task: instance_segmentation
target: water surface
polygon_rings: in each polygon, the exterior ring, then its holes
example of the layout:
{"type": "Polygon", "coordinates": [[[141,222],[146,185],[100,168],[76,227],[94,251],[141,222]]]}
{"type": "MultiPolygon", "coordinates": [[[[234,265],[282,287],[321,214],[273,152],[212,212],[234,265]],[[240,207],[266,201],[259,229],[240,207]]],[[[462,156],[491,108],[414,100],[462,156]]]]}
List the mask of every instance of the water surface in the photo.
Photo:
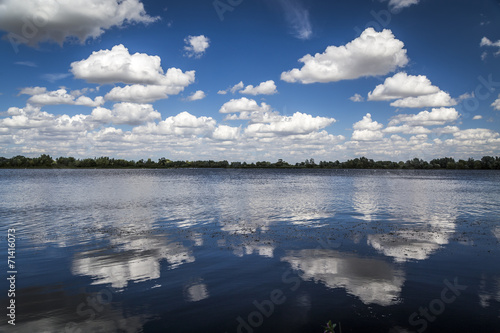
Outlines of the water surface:
{"type": "MultiPolygon", "coordinates": [[[[500,332],[500,171],[337,170],[244,170],[178,169],[174,170],[0,170],[0,231],[4,240],[8,228],[16,228],[17,314],[15,327],[2,324],[9,332],[322,332],[329,319],[342,326],[342,332],[500,332]]],[[[1,293],[2,304],[7,304],[6,292],[1,293]]],[[[2,290],[9,290],[6,282],[2,281],[2,290]]],[[[1,246],[6,254],[6,242],[1,246]]]]}

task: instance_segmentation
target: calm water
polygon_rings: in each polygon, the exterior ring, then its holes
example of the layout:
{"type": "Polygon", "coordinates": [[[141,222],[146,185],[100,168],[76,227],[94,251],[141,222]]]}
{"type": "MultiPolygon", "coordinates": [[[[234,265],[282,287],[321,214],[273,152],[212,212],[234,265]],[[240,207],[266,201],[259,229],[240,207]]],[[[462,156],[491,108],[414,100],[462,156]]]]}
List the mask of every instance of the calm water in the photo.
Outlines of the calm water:
{"type": "MultiPolygon", "coordinates": [[[[7,325],[3,310],[0,330],[11,332],[321,332],[328,320],[341,325],[342,332],[500,332],[500,172],[483,171],[227,170],[0,170],[0,228],[3,277],[7,270],[7,228],[16,229],[16,326],[7,325]]],[[[9,285],[2,277],[0,299],[5,310],[9,285]]]]}

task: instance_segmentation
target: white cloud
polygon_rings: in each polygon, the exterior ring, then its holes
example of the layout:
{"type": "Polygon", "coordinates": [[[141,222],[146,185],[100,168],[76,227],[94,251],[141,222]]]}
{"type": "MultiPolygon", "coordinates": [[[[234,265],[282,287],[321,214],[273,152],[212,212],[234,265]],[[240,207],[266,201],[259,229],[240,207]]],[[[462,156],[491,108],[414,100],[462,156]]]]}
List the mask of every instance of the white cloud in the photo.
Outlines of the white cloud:
{"type": "Polygon", "coordinates": [[[383,84],[378,85],[373,91],[368,93],[368,100],[373,101],[385,101],[397,99],[393,103],[392,101],[391,106],[398,107],[418,108],[427,107],[437,107],[457,105],[457,102],[447,93],[442,91],[436,86],[432,85],[431,81],[426,76],[422,75],[414,76],[404,72],[400,72],[391,77],[386,78],[383,84]]]}
{"type": "Polygon", "coordinates": [[[478,120],[483,119],[482,115],[475,115],[473,118],[473,120],[478,120]]]}
{"type": "Polygon", "coordinates": [[[223,95],[228,94],[226,93],[230,92],[233,94],[241,90],[245,87],[243,82],[241,80],[240,82],[231,87],[226,89],[227,90],[220,90],[219,89],[218,94],[223,95]]]}
{"type": "Polygon", "coordinates": [[[404,8],[408,7],[415,4],[418,4],[420,0],[390,0],[389,3],[389,8],[390,8],[392,12],[397,12],[404,8]]]}
{"type": "Polygon", "coordinates": [[[352,135],[351,140],[356,141],[371,141],[378,140],[382,139],[384,135],[382,131],[380,131],[382,128],[384,126],[376,121],[372,120],[370,112],[363,117],[363,119],[353,124],[353,128],[354,130],[352,135]]]}
{"type": "MultiPolygon", "coordinates": [[[[12,117],[8,118],[0,119],[0,130],[6,130],[11,133],[11,139],[14,143],[35,146],[42,135],[50,141],[64,139],[71,140],[83,135],[86,131],[94,129],[95,125],[88,121],[89,116],[79,114],[71,117],[67,115],[55,115],[42,111],[40,107],[28,104],[23,108],[9,108],[8,113],[12,117]]],[[[52,144],[46,148],[51,149],[52,144]]]]}
{"type": "Polygon", "coordinates": [[[424,75],[417,75],[419,76],[409,75],[404,72],[399,72],[393,76],[385,79],[384,83],[377,86],[373,91],[368,93],[368,100],[373,101],[384,101],[409,97],[417,97],[423,95],[435,94],[441,90],[437,87],[432,85],[431,81],[424,75]]]}
{"type": "Polygon", "coordinates": [[[187,99],[189,101],[201,100],[202,99],[206,97],[206,94],[201,90],[197,90],[197,91],[190,95],[187,99]]]}
{"type": "Polygon", "coordinates": [[[175,90],[183,88],[194,81],[195,73],[194,71],[183,72],[179,69],[170,67],[165,75],[161,66],[161,58],[158,56],[152,56],[142,53],[130,54],[126,47],[121,44],[115,46],[110,50],[102,50],[93,52],[88,58],[71,64],[71,71],[76,78],[85,80],[91,83],[105,84],[114,83],[157,85],[161,85],[171,87],[175,90]]]}
{"type": "Polygon", "coordinates": [[[280,121],[282,116],[276,111],[271,111],[270,106],[262,102],[262,106],[258,110],[252,111],[243,111],[236,114],[232,114],[225,117],[225,120],[248,120],[252,123],[267,123],[271,122],[280,121]]]}
{"type": "Polygon", "coordinates": [[[277,92],[277,88],[274,81],[272,80],[267,80],[269,81],[262,82],[257,86],[255,87],[251,85],[246,86],[243,90],[239,91],[240,94],[257,95],[261,94],[265,95],[269,95],[276,94],[277,92]]]}
{"type": "Polygon", "coordinates": [[[230,88],[230,92],[234,94],[235,93],[240,90],[243,89],[244,85],[242,81],[239,82],[239,83],[230,88]]]}
{"type": "Polygon", "coordinates": [[[435,94],[426,95],[415,97],[409,97],[392,102],[390,105],[394,107],[413,108],[434,107],[438,107],[453,106],[457,104],[456,100],[454,100],[447,92],[441,91],[435,94]]]}
{"type": "Polygon", "coordinates": [[[219,111],[221,113],[234,113],[245,112],[260,111],[265,112],[271,110],[271,107],[267,104],[263,102],[259,107],[258,103],[255,100],[246,98],[247,97],[243,97],[239,99],[232,99],[224,104],[222,106],[219,111]]]}
{"type": "Polygon", "coordinates": [[[138,125],[143,123],[161,119],[161,115],[158,111],[154,110],[152,105],[148,104],[124,103],[118,103],[114,105],[112,110],[100,107],[94,109],[91,114],[92,120],[101,123],[125,124],[132,125],[138,125]]]}
{"type": "Polygon", "coordinates": [[[495,53],[495,55],[500,55],[500,40],[493,42],[489,39],[487,37],[483,37],[481,40],[480,45],[481,47],[485,46],[498,48],[498,49],[495,53]]]}
{"type": "Polygon", "coordinates": [[[300,70],[296,68],[281,74],[281,79],[287,82],[300,82],[305,84],[309,83],[320,82],[324,83],[370,76],[384,75],[397,69],[397,68],[406,66],[409,61],[404,48],[404,43],[395,38],[391,30],[385,29],[381,32],[377,32],[371,27],[365,30],[359,37],[344,46],[328,46],[323,54],[318,53],[313,56],[309,54],[298,60],[304,64],[300,70]]]}
{"type": "Polygon", "coordinates": [[[197,135],[208,135],[215,129],[216,121],[210,117],[197,117],[185,111],[175,116],[169,117],[163,121],[161,121],[157,124],[151,122],[145,125],[134,128],[133,133],[136,134],[147,134],[170,135],[188,136],[197,135]]]}
{"type": "MultiPolygon", "coordinates": [[[[105,96],[106,100],[125,102],[138,103],[150,103],[160,99],[168,98],[168,93],[172,91],[169,86],[155,85],[145,85],[135,84],[133,85],[129,85],[122,87],[115,87],[109,92],[105,96]]],[[[173,93],[174,92],[178,93],[174,89],[173,93]]]]}
{"type": "Polygon", "coordinates": [[[377,122],[372,120],[371,115],[372,114],[368,113],[363,117],[363,119],[357,122],[353,125],[353,129],[356,130],[369,130],[373,131],[380,130],[383,126],[383,125],[377,122]]]}
{"type": "Polygon", "coordinates": [[[53,41],[62,44],[71,37],[76,37],[83,43],[90,38],[94,39],[100,36],[108,29],[112,27],[121,27],[131,23],[152,23],[160,18],[152,17],[145,12],[143,4],[138,0],[99,0],[77,1],[37,0],[26,0],[22,1],[12,0],[3,0],[0,9],[0,29],[10,33],[5,37],[15,44],[26,44],[32,46],[44,41],[53,41]],[[30,25],[25,25],[27,20],[30,25]]]}
{"type": "Polygon", "coordinates": [[[453,108],[433,108],[430,112],[426,110],[419,113],[415,115],[405,114],[401,114],[393,117],[389,123],[389,126],[393,126],[402,123],[404,123],[410,126],[428,126],[443,125],[448,122],[456,121],[459,117],[459,113],[453,108]]]}
{"type": "Polygon", "coordinates": [[[127,48],[120,44],[115,46],[110,50],[102,50],[92,53],[88,58],[71,64],[71,70],[76,78],[83,79],[89,82],[102,84],[111,83],[121,83],[130,84],[123,87],[118,86],[113,88],[105,97],[107,100],[136,103],[150,103],[160,99],[168,98],[169,95],[174,95],[178,94],[195,81],[195,71],[188,71],[184,72],[176,67],[169,68],[164,74],[161,64],[161,59],[157,56],[152,56],[142,53],[130,54],[127,48]]]}
{"type": "Polygon", "coordinates": [[[473,98],[475,97],[475,93],[473,92],[471,93],[465,93],[461,95],[458,97],[458,101],[461,102],[468,99],[473,98]]]}
{"type": "Polygon", "coordinates": [[[187,44],[184,48],[188,57],[193,57],[198,58],[202,56],[210,45],[210,39],[203,35],[198,35],[200,36],[189,36],[184,39],[185,43],[187,44]]]}
{"type": "Polygon", "coordinates": [[[500,111],[500,95],[499,93],[498,97],[491,105],[494,109],[495,110],[500,111]]]}
{"type": "Polygon", "coordinates": [[[393,134],[393,133],[414,134],[428,134],[432,131],[422,126],[411,126],[407,124],[403,124],[405,125],[397,126],[390,126],[386,127],[383,131],[385,133],[389,133],[393,134]]]}
{"type": "Polygon", "coordinates": [[[232,141],[237,140],[240,136],[240,130],[242,130],[238,127],[233,127],[225,125],[219,125],[214,131],[212,135],[212,138],[216,140],[227,141],[232,141]]]}
{"type": "Polygon", "coordinates": [[[91,98],[84,96],[75,97],[79,95],[79,94],[68,93],[67,90],[62,88],[55,91],[46,91],[46,88],[40,87],[28,87],[21,90],[20,94],[24,94],[33,95],[28,99],[27,103],[34,105],[40,106],[49,105],[59,105],[63,104],[72,105],[80,105],[92,107],[96,107],[101,105],[104,103],[104,99],[101,95],[92,100],[91,98]]]}
{"type": "Polygon", "coordinates": [[[283,8],[285,13],[285,17],[288,23],[292,27],[295,37],[305,40],[309,39],[312,35],[312,26],[310,21],[309,14],[308,10],[304,9],[303,6],[299,0],[279,0],[279,2],[283,8]]]}
{"type": "Polygon", "coordinates": [[[349,99],[354,102],[363,102],[364,100],[364,99],[360,94],[356,93],[356,94],[350,97],[349,99]]]}
{"type": "Polygon", "coordinates": [[[46,87],[41,87],[37,86],[35,87],[26,87],[22,89],[21,90],[18,95],[24,95],[22,94],[31,95],[37,95],[46,93],[47,90],[46,87]]]}
{"type": "Polygon", "coordinates": [[[355,130],[352,135],[351,140],[356,141],[373,141],[380,140],[382,139],[384,135],[383,133],[379,131],[361,130],[355,130]]]}
{"type": "Polygon", "coordinates": [[[499,133],[493,131],[489,129],[475,128],[477,129],[472,129],[462,130],[453,134],[456,139],[461,140],[485,140],[496,139],[499,137],[499,133]]]}
{"type": "Polygon", "coordinates": [[[297,112],[290,116],[281,116],[279,120],[275,120],[269,123],[251,123],[245,130],[245,134],[250,135],[258,135],[265,134],[278,135],[307,134],[318,130],[330,125],[336,121],[334,118],[318,117],[320,116],[314,117],[308,114],[297,112]]]}
{"type": "Polygon", "coordinates": [[[460,131],[460,129],[456,126],[444,126],[446,127],[438,128],[434,128],[432,131],[432,132],[440,134],[450,134],[455,133],[460,131]]]}

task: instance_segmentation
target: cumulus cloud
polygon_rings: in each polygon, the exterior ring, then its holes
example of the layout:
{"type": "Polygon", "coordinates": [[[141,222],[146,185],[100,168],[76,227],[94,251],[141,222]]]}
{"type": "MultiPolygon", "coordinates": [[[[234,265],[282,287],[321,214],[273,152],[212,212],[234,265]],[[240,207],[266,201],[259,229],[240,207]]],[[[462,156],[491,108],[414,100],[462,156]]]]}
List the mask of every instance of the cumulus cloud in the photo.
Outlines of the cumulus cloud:
{"type": "Polygon", "coordinates": [[[434,107],[453,106],[457,104],[456,100],[452,98],[449,94],[443,91],[441,91],[435,94],[426,95],[415,97],[409,97],[392,102],[390,105],[395,107],[412,108],[434,107]]]}
{"type": "Polygon", "coordinates": [[[106,108],[98,107],[93,110],[91,114],[91,120],[101,123],[126,124],[131,125],[138,125],[143,123],[161,119],[161,115],[158,111],[154,110],[152,105],[148,104],[125,103],[118,103],[114,105],[112,111],[106,108]]]}
{"type": "Polygon", "coordinates": [[[296,68],[281,74],[281,79],[287,82],[300,82],[304,84],[318,82],[332,82],[370,76],[384,75],[397,69],[397,68],[406,66],[409,60],[406,53],[403,42],[395,38],[391,30],[385,29],[381,32],[377,32],[371,27],[365,30],[359,37],[345,45],[341,46],[328,46],[324,53],[318,53],[313,56],[309,54],[298,60],[304,64],[301,69],[296,68]]]}
{"type": "Polygon", "coordinates": [[[473,118],[473,120],[479,120],[483,118],[482,115],[475,115],[473,118]]]}
{"type": "Polygon", "coordinates": [[[373,101],[382,101],[412,97],[417,97],[423,95],[435,94],[441,90],[437,87],[432,85],[431,81],[424,75],[409,75],[404,72],[399,72],[393,76],[385,79],[384,83],[377,86],[373,91],[368,93],[368,100],[373,101]]]}
{"type": "Polygon", "coordinates": [[[500,95],[499,93],[498,97],[491,105],[494,109],[495,110],[500,111],[500,95]]]}
{"type": "Polygon", "coordinates": [[[279,2],[282,7],[284,11],[286,20],[293,30],[293,33],[297,38],[305,40],[310,39],[313,33],[308,10],[304,9],[302,3],[298,0],[279,0],[279,2]]]}
{"type": "Polygon", "coordinates": [[[254,95],[258,95],[260,94],[265,95],[269,95],[276,94],[277,92],[277,88],[274,81],[272,80],[267,80],[269,81],[261,82],[258,86],[254,87],[252,84],[247,86],[242,90],[238,92],[242,94],[254,95]]]}
{"type": "Polygon", "coordinates": [[[432,85],[431,81],[424,75],[409,75],[404,72],[400,72],[391,77],[386,78],[383,84],[378,85],[373,91],[368,93],[368,100],[373,101],[387,101],[397,99],[390,105],[396,107],[418,108],[427,107],[439,107],[456,105],[457,103],[449,94],[439,89],[439,87],[432,85]]]}
{"type": "Polygon", "coordinates": [[[431,131],[434,133],[443,134],[450,134],[455,133],[460,131],[460,129],[456,126],[444,126],[446,127],[439,128],[435,128],[431,131]]]}
{"type": "Polygon", "coordinates": [[[350,97],[349,99],[354,102],[363,102],[364,100],[364,99],[360,94],[356,93],[356,94],[350,97]]]}
{"type": "Polygon", "coordinates": [[[486,46],[491,47],[498,48],[498,49],[495,53],[495,55],[500,55],[500,40],[493,42],[489,39],[487,37],[483,37],[481,40],[480,45],[482,47],[486,46]]]}
{"type": "Polygon", "coordinates": [[[238,127],[233,127],[225,125],[219,125],[214,131],[212,135],[212,138],[216,140],[226,141],[230,141],[237,140],[240,136],[240,130],[242,130],[238,127]]]}
{"type": "Polygon", "coordinates": [[[179,69],[170,67],[165,75],[161,66],[161,58],[158,56],[152,56],[142,53],[130,54],[128,49],[124,45],[120,44],[115,46],[110,50],[102,50],[93,52],[88,58],[71,64],[71,71],[76,78],[85,80],[91,83],[105,84],[116,83],[134,84],[159,85],[180,89],[188,85],[194,81],[195,73],[194,71],[183,72],[179,69]]]}
{"type": "Polygon", "coordinates": [[[314,117],[311,115],[297,112],[290,116],[282,116],[278,119],[274,119],[271,123],[251,123],[245,130],[245,134],[250,135],[260,135],[264,134],[279,135],[304,134],[313,132],[328,126],[337,121],[333,118],[319,117],[320,116],[314,117]]]}
{"type": "Polygon", "coordinates": [[[266,103],[262,102],[260,106],[258,104],[255,100],[246,98],[247,97],[243,97],[239,99],[232,99],[224,104],[222,106],[219,111],[221,113],[235,113],[244,112],[261,111],[265,112],[266,111],[270,111],[271,107],[266,103]]]}
{"type": "Polygon", "coordinates": [[[455,133],[452,135],[456,138],[454,139],[463,140],[487,140],[496,139],[500,136],[499,133],[493,131],[489,129],[475,128],[477,129],[472,129],[462,130],[455,133]]]}
{"type": "Polygon", "coordinates": [[[136,103],[150,103],[160,99],[168,98],[169,95],[174,95],[178,94],[195,81],[195,71],[188,71],[184,72],[180,69],[173,67],[164,72],[161,66],[161,60],[159,56],[152,56],[142,53],[130,54],[127,48],[121,44],[115,46],[110,50],[102,50],[94,52],[86,59],[71,63],[71,71],[75,77],[93,83],[105,84],[110,83],[121,83],[130,84],[123,87],[119,86],[113,88],[105,97],[107,100],[136,103]]]}
{"type": "Polygon", "coordinates": [[[44,41],[53,41],[62,44],[71,37],[76,37],[83,43],[90,38],[96,38],[112,27],[122,27],[131,23],[142,23],[146,24],[154,22],[160,18],[150,16],[146,13],[143,3],[138,0],[99,0],[77,1],[37,0],[26,0],[22,1],[10,0],[3,0],[0,9],[0,29],[9,32],[4,38],[10,39],[13,45],[26,44],[32,46],[44,41]],[[32,18],[28,27],[25,24],[26,18],[32,18]]]}
{"type": "Polygon", "coordinates": [[[203,35],[198,35],[200,36],[189,36],[184,39],[186,46],[185,45],[184,49],[186,52],[186,56],[191,57],[199,58],[204,54],[206,50],[210,45],[210,39],[203,35]]]}
{"type": "Polygon", "coordinates": [[[430,126],[443,125],[448,122],[456,121],[459,117],[459,113],[453,108],[433,108],[430,112],[426,110],[419,113],[415,115],[411,114],[401,114],[393,117],[389,123],[389,127],[403,123],[410,126],[430,126]]]}
{"type": "Polygon", "coordinates": [[[353,129],[356,130],[369,130],[374,131],[379,130],[384,126],[376,121],[372,120],[371,115],[372,114],[368,113],[363,117],[363,119],[357,122],[353,125],[353,129]]]}
{"type": "Polygon", "coordinates": [[[206,94],[201,90],[197,90],[197,91],[190,95],[187,99],[188,101],[192,101],[204,99],[206,96],[206,94]]]}
{"type": "Polygon", "coordinates": [[[231,91],[232,95],[241,90],[246,86],[244,84],[241,80],[240,82],[231,87],[228,88],[224,90],[220,90],[219,89],[218,94],[224,95],[231,91]]]}
{"type": "Polygon", "coordinates": [[[134,128],[133,133],[138,134],[147,134],[170,135],[188,136],[195,135],[208,135],[215,129],[216,121],[210,117],[197,117],[185,111],[175,116],[172,116],[158,123],[151,122],[145,125],[134,128]]]}
{"type": "Polygon", "coordinates": [[[47,91],[45,87],[28,87],[21,90],[20,94],[27,94],[32,96],[26,101],[30,104],[39,106],[50,105],[59,105],[63,104],[72,105],[80,105],[92,107],[96,107],[102,105],[104,102],[104,98],[101,96],[96,97],[94,100],[86,96],[80,96],[81,93],[79,91],[75,93],[74,92],[68,93],[67,90],[62,88],[55,91],[47,91]]]}
{"type": "Polygon", "coordinates": [[[445,140],[439,143],[444,149],[453,150],[466,156],[471,156],[474,154],[481,156],[488,155],[494,155],[500,147],[500,135],[499,133],[489,129],[479,128],[461,130],[453,133],[453,138],[445,140]]]}
{"type": "Polygon", "coordinates": [[[352,125],[354,130],[352,135],[351,140],[356,141],[370,141],[379,140],[383,138],[384,134],[380,131],[382,128],[384,126],[376,121],[372,120],[370,112],[363,117],[363,119],[352,125]]]}
{"type": "Polygon", "coordinates": [[[181,89],[172,91],[171,87],[167,86],[157,85],[142,85],[137,84],[133,85],[129,85],[122,87],[115,87],[109,92],[105,96],[106,100],[125,102],[138,103],[150,103],[160,99],[168,98],[169,92],[177,93],[181,89]]]}
{"type": "Polygon", "coordinates": [[[405,125],[397,126],[390,126],[386,127],[383,131],[385,133],[389,133],[393,134],[393,133],[414,134],[427,134],[432,133],[432,131],[422,126],[411,126],[407,124],[403,124],[405,125]]]}
{"type": "Polygon", "coordinates": [[[95,128],[95,125],[88,121],[89,116],[80,114],[75,116],[61,115],[54,115],[41,110],[41,106],[33,106],[28,104],[23,108],[19,108],[13,107],[9,108],[7,112],[11,117],[0,119],[0,129],[6,130],[10,132],[13,143],[35,146],[40,136],[45,136],[52,140],[58,140],[62,137],[68,139],[73,139],[81,135],[87,131],[95,128]],[[35,133],[35,135],[30,134],[35,133]]]}

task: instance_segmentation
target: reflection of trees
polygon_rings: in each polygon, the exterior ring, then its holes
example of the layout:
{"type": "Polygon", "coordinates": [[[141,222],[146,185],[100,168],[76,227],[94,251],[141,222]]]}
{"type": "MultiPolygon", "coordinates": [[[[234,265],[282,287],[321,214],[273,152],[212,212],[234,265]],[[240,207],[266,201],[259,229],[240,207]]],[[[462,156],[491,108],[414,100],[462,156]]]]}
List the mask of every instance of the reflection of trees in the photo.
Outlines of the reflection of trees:
{"type": "Polygon", "coordinates": [[[397,269],[392,265],[382,260],[362,258],[340,252],[327,249],[305,249],[298,251],[289,251],[282,261],[289,262],[294,269],[301,271],[300,277],[304,280],[312,280],[321,282],[331,288],[344,288],[348,293],[359,297],[362,302],[366,304],[374,303],[385,306],[396,303],[401,291],[402,286],[405,280],[404,271],[397,269]]]}
{"type": "Polygon", "coordinates": [[[150,236],[146,238],[115,239],[111,241],[115,250],[110,253],[109,250],[104,249],[98,252],[92,251],[78,253],[76,258],[73,263],[72,272],[76,275],[86,275],[94,277],[95,281],[92,284],[106,284],[110,283],[114,288],[123,288],[127,285],[128,281],[133,281],[137,282],[160,278],[160,260],[164,259],[170,264],[172,269],[176,268],[182,264],[196,261],[189,250],[181,244],[177,242],[166,243],[164,239],[158,237],[150,236]]]}

